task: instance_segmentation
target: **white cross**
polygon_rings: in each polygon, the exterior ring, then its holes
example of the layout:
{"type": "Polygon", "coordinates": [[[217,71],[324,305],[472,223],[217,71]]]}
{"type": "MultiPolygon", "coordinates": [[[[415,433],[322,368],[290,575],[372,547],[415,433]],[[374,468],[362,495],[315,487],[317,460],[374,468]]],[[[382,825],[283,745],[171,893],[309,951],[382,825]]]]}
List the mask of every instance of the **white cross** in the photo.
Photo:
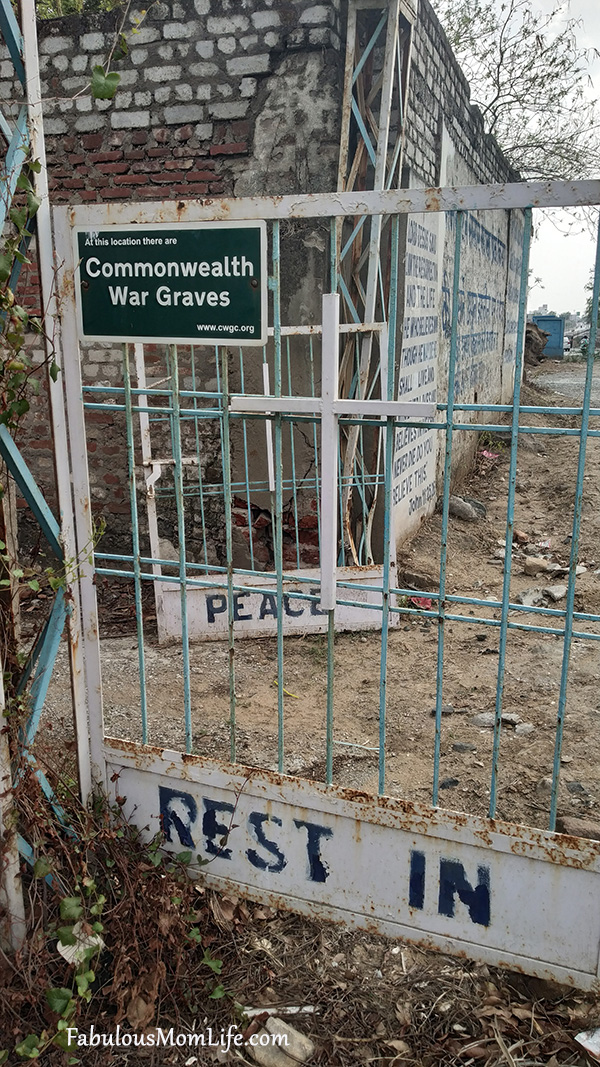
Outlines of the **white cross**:
{"type": "MultiPolygon", "coordinates": [[[[435,416],[436,406],[431,403],[338,398],[339,329],[339,294],[324,294],[322,300],[322,397],[275,397],[267,395],[235,395],[231,397],[229,410],[236,413],[293,414],[316,414],[321,419],[321,493],[320,502],[321,524],[321,595],[320,604],[321,610],[334,610],[336,601],[338,484],[338,417],[389,417],[423,420],[435,416]]],[[[267,434],[267,448],[270,453],[270,472],[272,468],[272,444],[269,450],[270,438],[267,434]]],[[[268,391],[268,377],[265,377],[265,386],[268,391]]]]}

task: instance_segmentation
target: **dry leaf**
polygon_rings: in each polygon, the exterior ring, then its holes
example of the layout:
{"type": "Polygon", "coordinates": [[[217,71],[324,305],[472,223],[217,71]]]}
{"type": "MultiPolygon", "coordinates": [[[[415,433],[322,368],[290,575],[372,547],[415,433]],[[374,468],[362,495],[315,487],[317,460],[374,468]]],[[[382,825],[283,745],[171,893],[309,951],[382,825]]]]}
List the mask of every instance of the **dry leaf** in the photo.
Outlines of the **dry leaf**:
{"type": "Polygon", "coordinates": [[[398,1039],[391,1039],[384,1042],[386,1046],[391,1048],[397,1053],[401,1053],[409,1055],[411,1054],[411,1050],[409,1045],[405,1041],[398,1039]]]}
{"type": "Polygon", "coordinates": [[[163,911],[159,916],[157,924],[160,932],[163,936],[167,934],[172,924],[172,917],[168,913],[163,911]]]}
{"type": "Polygon", "coordinates": [[[132,997],[127,1009],[127,1019],[133,1030],[138,1031],[144,1028],[151,1020],[154,1013],[154,1004],[148,1004],[139,994],[132,997]]]}
{"type": "Polygon", "coordinates": [[[395,1012],[396,1018],[401,1025],[407,1027],[411,1025],[411,1014],[410,1005],[407,1003],[399,1000],[395,1006],[395,1012]]]}
{"type": "Polygon", "coordinates": [[[532,1017],[532,1013],[531,1009],[520,1007],[512,1007],[510,1010],[515,1017],[520,1020],[530,1020],[532,1017]]]}

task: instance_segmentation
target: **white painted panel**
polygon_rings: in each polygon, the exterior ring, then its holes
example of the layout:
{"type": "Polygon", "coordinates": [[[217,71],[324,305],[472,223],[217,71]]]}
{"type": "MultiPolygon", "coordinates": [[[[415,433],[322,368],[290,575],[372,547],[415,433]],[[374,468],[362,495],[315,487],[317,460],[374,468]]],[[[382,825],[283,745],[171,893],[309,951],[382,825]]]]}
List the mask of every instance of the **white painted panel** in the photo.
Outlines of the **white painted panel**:
{"type": "Polygon", "coordinates": [[[115,741],[107,743],[107,777],[126,814],[150,836],[162,825],[170,852],[188,851],[208,864],[201,866],[209,884],[233,886],[255,898],[413,940],[425,944],[585,987],[595,984],[600,940],[600,845],[502,823],[324,786],[249,768],[237,767],[115,741]]]}
{"type": "MultiPolygon", "coordinates": [[[[338,587],[337,599],[358,602],[358,607],[337,603],[335,609],[335,624],[338,631],[381,629],[381,603],[382,572],[380,567],[337,568],[336,581],[375,587],[371,590],[338,587]]],[[[258,575],[247,576],[235,574],[234,583],[248,588],[234,594],[234,633],[236,637],[251,636],[255,637],[276,635],[277,629],[277,610],[276,581],[274,577],[258,575]]],[[[210,575],[201,580],[214,580],[216,585],[203,588],[187,585],[188,634],[191,640],[225,639],[228,635],[227,592],[225,576],[210,575]]],[[[327,631],[328,617],[317,601],[289,596],[292,591],[320,596],[320,570],[304,569],[297,573],[311,582],[284,581],[284,634],[320,633],[327,631]]],[[[181,637],[181,599],[179,583],[158,582],[157,618],[160,643],[181,637]]],[[[398,616],[394,615],[392,625],[397,625],[398,616]]]]}
{"type": "MultiPolygon", "coordinates": [[[[439,214],[412,214],[407,220],[406,244],[404,262],[404,305],[400,365],[398,380],[398,400],[434,404],[438,401],[438,371],[440,327],[440,298],[444,248],[439,232],[443,230],[439,214]]],[[[396,429],[395,438],[392,497],[394,512],[393,521],[397,543],[405,541],[436,508],[436,477],[439,431],[422,427],[403,426],[396,429]]],[[[428,420],[434,421],[435,410],[428,420]]]]}

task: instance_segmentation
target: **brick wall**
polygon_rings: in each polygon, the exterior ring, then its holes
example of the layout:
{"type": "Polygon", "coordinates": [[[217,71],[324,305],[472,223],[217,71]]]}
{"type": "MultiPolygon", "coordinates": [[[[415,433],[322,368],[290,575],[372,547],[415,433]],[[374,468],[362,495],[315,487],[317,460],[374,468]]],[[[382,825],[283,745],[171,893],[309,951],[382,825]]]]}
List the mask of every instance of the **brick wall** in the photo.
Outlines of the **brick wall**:
{"type": "MultiPolygon", "coordinates": [[[[56,203],[110,202],[328,191],[336,188],[347,0],[171,0],[154,3],[135,33],[136,10],[130,11],[129,55],[115,65],[122,77],[114,101],[95,101],[86,90],[94,64],[103,63],[114,42],[118,13],[50,20],[38,26],[51,199],[56,203]]],[[[469,89],[428,0],[420,0],[414,41],[407,121],[405,163],[412,183],[440,184],[443,132],[450,137],[461,166],[454,169],[472,183],[515,179],[493,139],[484,135],[480,114],[469,105],[469,89]]],[[[129,505],[122,431],[118,414],[92,413],[88,438],[93,505],[110,520],[106,549],[115,548],[128,522],[129,505]]],[[[298,314],[317,316],[327,269],[324,255],[303,259],[307,249],[324,240],[300,239],[285,299],[289,322],[309,321],[298,314]]],[[[52,498],[49,433],[42,396],[27,427],[25,452],[52,498]]],[[[122,354],[118,347],[93,343],[82,353],[85,382],[112,385],[120,383],[122,354]]],[[[0,47],[0,99],[5,109],[16,115],[21,98],[5,48],[0,47]]],[[[22,275],[22,294],[32,310],[39,310],[36,266],[32,263],[22,275]]],[[[218,446],[206,439],[207,469],[218,478],[220,461],[218,446]]],[[[215,512],[211,556],[219,557],[218,531],[223,518],[215,512]]],[[[215,378],[214,358],[207,353],[205,383],[215,378]]],[[[314,555],[314,530],[306,526],[307,553],[314,555]]],[[[162,536],[173,537],[168,524],[162,536]]]]}

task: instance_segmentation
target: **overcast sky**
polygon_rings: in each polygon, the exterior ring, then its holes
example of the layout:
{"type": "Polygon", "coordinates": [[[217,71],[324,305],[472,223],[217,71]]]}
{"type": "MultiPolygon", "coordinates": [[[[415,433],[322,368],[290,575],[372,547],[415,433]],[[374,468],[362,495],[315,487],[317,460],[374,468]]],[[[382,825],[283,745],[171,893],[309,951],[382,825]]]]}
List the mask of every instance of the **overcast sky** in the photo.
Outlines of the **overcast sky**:
{"type": "MultiPolygon", "coordinates": [[[[536,308],[545,303],[549,309],[557,311],[584,311],[587,294],[584,287],[589,280],[595,257],[595,239],[588,232],[565,236],[560,231],[566,229],[570,220],[565,219],[562,212],[554,212],[556,225],[542,217],[542,212],[534,212],[536,234],[532,246],[531,257],[532,279],[541,278],[540,282],[531,286],[529,297],[529,309],[536,308]]],[[[565,4],[565,16],[581,20],[582,26],[578,33],[578,41],[585,47],[600,49],[600,0],[571,0],[565,4]]],[[[596,99],[600,98],[600,60],[596,60],[590,69],[593,84],[590,92],[596,99]]],[[[550,11],[553,5],[551,0],[533,0],[534,4],[539,6],[545,11],[550,11]]],[[[600,159],[598,159],[598,175],[600,179],[600,159]]]]}

